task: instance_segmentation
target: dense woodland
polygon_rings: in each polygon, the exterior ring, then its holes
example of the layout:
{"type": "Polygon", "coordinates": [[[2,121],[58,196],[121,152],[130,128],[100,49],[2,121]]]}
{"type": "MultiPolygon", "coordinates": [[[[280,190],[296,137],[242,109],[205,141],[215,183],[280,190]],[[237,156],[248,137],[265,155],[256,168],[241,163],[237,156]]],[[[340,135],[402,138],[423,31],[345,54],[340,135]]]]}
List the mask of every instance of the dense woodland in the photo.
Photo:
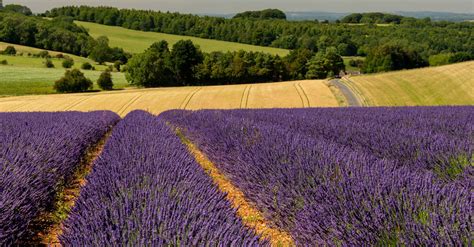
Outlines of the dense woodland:
{"type": "Polygon", "coordinates": [[[111,62],[119,60],[125,63],[130,55],[126,53],[120,48],[109,48],[108,41],[105,37],[100,37],[95,41],[84,28],[76,25],[71,17],[60,17],[47,20],[40,17],[26,16],[22,14],[9,11],[0,11],[0,41],[34,47],[50,50],[68,53],[86,57],[90,57],[100,63],[111,62]]]}
{"type": "Polygon", "coordinates": [[[242,18],[228,19],[216,17],[202,17],[194,15],[154,11],[120,9],[109,7],[89,7],[83,6],[57,8],[45,13],[46,16],[52,17],[66,15],[78,20],[123,27],[136,30],[151,31],[229,41],[290,49],[305,48],[313,51],[324,50],[328,47],[336,47],[339,53],[344,56],[367,56],[371,49],[380,45],[390,43],[416,51],[426,61],[433,55],[437,55],[441,53],[449,53],[466,52],[474,56],[474,23],[433,22],[428,19],[403,18],[399,25],[379,26],[373,24],[363,25],[343,24],[331,23],[327,24],[314,21],[290,21],[274,19],[270,20],[261,20],[242,18]]]}
{"type": "Polygon", "coordinates": [[[299,49],[292,52],[287,56],[283,58],[265,53],[240,51],[236,52],[220,52],[204,53],[189,40],[176,42],[170,50],[167,42],[163,41],[155,43],[143,53],[134,55],[129,61],[125,69],[127,74],[127,80],[133,84],[144,87],[196,85],[217,85],[277,81],[301,79],[320,79],[335,75],[345,68],[342,57],[338,55],[335,48],[329,49],[325,52],[319,52],[315,54],[308,50],[299,49]]]}
{"type": "MultiPolygon", "coordinates": [[[[399,24],[403,22],[411,22],[415,21],[416,23],[416,18],[409,17],[405,17],[398,15],[391,14],[385,13],[374,12],[372,13],[354,13],[344,17],[341,20],[342,23],[346,23],[361,24],[359,23],[368,24],[399,24]]],[[[429,22],[429,18],[424,21],[429,22]]]]}
{"type": "Polygon", "coordinates": [[[236,14],[233,18],[237,18],[256,19],[281,19],[286,20],[286,14],[282,11],[278,9],[263,9],[265,10],[255,11],[247,11],[240,13],[236,14]]]}

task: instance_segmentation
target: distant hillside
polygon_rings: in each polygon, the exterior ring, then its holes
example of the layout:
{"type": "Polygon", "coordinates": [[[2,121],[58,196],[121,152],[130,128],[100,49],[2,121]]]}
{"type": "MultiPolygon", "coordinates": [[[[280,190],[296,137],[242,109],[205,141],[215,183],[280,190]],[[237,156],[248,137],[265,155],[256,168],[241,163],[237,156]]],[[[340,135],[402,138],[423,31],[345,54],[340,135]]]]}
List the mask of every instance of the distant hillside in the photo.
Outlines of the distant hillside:
{"type": "Polygon", "coordinates": [[[109,26],[88,22],[84,22],[76,21],[75,23],[78,25],[86,28],[91,36],[95,38],[104,35],[108,37],[112,46],[117,46],[133,53],[138,53],[142,52],[155,42],[165,40],[172,45],[180,40],[192,40],[194,44],[198,45],[202,51],[207,52],[222,51],[222,52],[243,50],[257,52],[263,52],[275,55],[286,56],[289,52],[288,50],[276,48],[251,45],[232,42],[223,41],[199,38],[195,37],[152,32],[147,32],[134,30],[118,27],[109,26]]]}

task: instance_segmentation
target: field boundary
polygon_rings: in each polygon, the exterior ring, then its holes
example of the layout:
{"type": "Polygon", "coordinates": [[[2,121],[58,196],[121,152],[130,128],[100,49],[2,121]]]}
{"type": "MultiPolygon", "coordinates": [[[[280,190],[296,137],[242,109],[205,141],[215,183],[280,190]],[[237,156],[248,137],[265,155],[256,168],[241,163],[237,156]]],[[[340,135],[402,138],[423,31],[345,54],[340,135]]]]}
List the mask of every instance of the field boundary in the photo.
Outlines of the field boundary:
{"type": "Polygon", "coordinates": [[[199,150],[197,146],[193,144],[191,140],[187,138],[179,128],[175,128],[175,132],[182,142],[188,149],[196,161],[211,178],[221,191],[227,194],[226,198],[230,201],[234,208],[237,209],[237,215],[241,218],[244,225],[252,229],[264,238],[269,240],[272,246],[296,246],[290,234],[280,229],[272,227],[270,223],[266,221],[262,213],[251,204],[245,197],[244,193],[234,186],[231,182],[207,157],[204,153],[199,150]]]}
{"type": "Polygon", "coordinates": [[[108,139],[112,135],[113,125],[108,132],[98,141],[87,148],[77,168],[72,176],[59,184],[61,189],[57,192],[53,210],[41,213],[32,225],[35,234],[31,240],[32,243],[24,243],[27,244],[53,246],[62,246],[59,241],[59,237],[62,233],[63,229],[63,224],[73,208],[78,198],[79,198],[81,189],[87,184],[86,178],[90,173],[92,171],[94,162],[101,154],[108,139]]]}

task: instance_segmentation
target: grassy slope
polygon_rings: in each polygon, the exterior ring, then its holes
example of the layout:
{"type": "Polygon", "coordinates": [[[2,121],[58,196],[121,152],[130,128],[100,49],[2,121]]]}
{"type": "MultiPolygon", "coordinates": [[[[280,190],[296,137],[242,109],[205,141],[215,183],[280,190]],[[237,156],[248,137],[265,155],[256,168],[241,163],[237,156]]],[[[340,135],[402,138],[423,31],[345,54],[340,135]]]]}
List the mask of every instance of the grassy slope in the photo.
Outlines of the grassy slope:
{"type": "Polygon", "coordinates": [[[360,76],[351,77],[349,84],[362,94],[369,105],[380,106],[409,106],[432,105],[474,105],[474,79],[473,75],[474,67],[474,61],[444,66],[419,69],[360,76]]]}
{"type": "Polygon", "coordinates": [[[171,45],[180,40],[189,39],[199,46],[204,52],[221,51],[236,51],[240,50],[253,51],[259,51],[284,56],[288,54],[289,50],[268,47],[264,47],[230,42],[207,39],[185,36],[173,35],[154,32],[146,32],[127,29],[120,27],[109,26],[86,22],[79,22],[78,20],[77,24],[85,27],[89,30],[89,34],[95,38],[104,35],[108,37],[110,41],[110,45],[124,48],[127,51],[134,53],[138,53],[143,51],[153,43],[162,40],[166,40],[171,45]]]}
{"type": "Polygon", "coordinates": [[[187,87],[127,90],[95,93],[47,95],[12,97],[0,98],[0,111],[58,111],[75,110],[80,111],[103,110],[111,110],[123,116],[135,109],[147,110],[155,114],[172,109],[217,109],[262,108],[274,107],[278,108],[301,107],[338,107],[338,102],[330,90],[323,81],[301,81],[297,82],[291,82],[260,84],[200,87],[187,87]]]}
{"type": "MultiPolygon", "coordinates": [[[[54,82],[64,75],[65,69],[59,68],[51,68],[53,69],[34,67],[26,67],[6,65],[0,65],[0,97],[7,96],[13,96],[35,94],[45,94],[56,93],[53,89],[54,82]]],[[[114,85],[115,89],[123,88],[128,85],[123,74],[121,73],[113,73],[114,85]]],[[[99,71],[83,71],[87,77],[91,79],[95,83],[101,72],[99,71]]],[[[96,90],[98,85],[94,85],[96,90]]]]}
{"type": "MultiPolygon", "coordinates": [[[[0,55],[0,60],[7,60],[9,63],[11,65],[23,67],[44,67],[43,63],[45,59],[41,58],[28,57],[28,53],[32,54],[36,54],[44,50],[42,49],[31,47],[13,44],[2,42],[0,42],[0,50],[4,50],[8,46],[14,46],[17,51],[17,56],[12,56],[0,55]]],[[[72,58],[75,62],[74,68],[80,68],[81,64],[87,62],[91,63],[95,66],[97,70],[105,70],[106,66],[101,65],[97,65],[94,61],[88,58],[78,56],[59,52],[51,51],[48,50],[49,54],[54,57],[55,55],[60,54],[66,55],[72,58]]],[[[54,58],[51,59],[55,65],[55,67],[60,68],[61,66],[62,60],[54,58]]]]}
{"type": "MultiPolygon", "coordinates": [[[[27,53],[36,54],[42,51],[42,49],[0,42],[0,50],[3,50],[10,45],[14,46],[17,51],[17,56],[0,55],[0,61],[7,60],[8,65],[0,65],[0,97],[11,96],[29,95],[34,94],[48,94],[55,93],[53,86],[54,82],[64,75],[65,70],[62,66],[62,59],[52,58],[55,68],[45,68],[44,64],[45,58],[27,57],[27,53]]],[[[74,68],[79,68],[85,61],[93,64],[98,71],[83,71],[87,77],[95,83],[101,72],[99,72],[108,68],[104,65],[97,65],[93,60],[78,56],[62,53],[72,58],[75,61],[74,68]]],[[[118,89],[125,88],[128,84],[123,73],[113,73],[114,87],[118,89]]],[[[48,51],[53,57],[61,52],[48,51]]],[[[98,89],[97,85],[94,85],[94,90],[98,89]]]]}

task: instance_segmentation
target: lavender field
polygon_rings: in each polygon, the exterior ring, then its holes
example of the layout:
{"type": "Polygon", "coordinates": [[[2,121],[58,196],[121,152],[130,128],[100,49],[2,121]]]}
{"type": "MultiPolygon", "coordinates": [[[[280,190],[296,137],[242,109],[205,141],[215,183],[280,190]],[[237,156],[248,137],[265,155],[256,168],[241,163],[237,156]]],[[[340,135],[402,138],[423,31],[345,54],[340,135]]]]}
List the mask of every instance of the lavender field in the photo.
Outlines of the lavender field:
{"type": "Polygon", "coordinates": [[[64,246],[103,246],[107,245],[144,246],[254,246],[265,245],[267,241],[262,241],[250,230],[244,227],[228,201],[194,160],[180,140],[162,119],[140,111],[131,113],[116,127],[93,171],[88,178],[89,182],[82,192],[75,208],[65,224],[65,232],[60,239],[64,246]]]}
{"type": "Polygon", "coordinates": [[[176,111],[164,113],[163,117],[186,131],[189,136],[265,215],[268,220],[290,232],[298,245],[326,244],[331,245],[347,244],[362,245],[468,245],[472,243],[473,217],[473,163],[474,107],[469,107],[416,108],[332,109],[203,111],[194,112],[176,111]]]}
{"type": "Polygon", "coordinates": [[[69,113],[0,113],[0,233],[0,245],[4,246],[13,245],[23,238],[30,234],[28,226],[39,214],[52,204],[58,185],[74,173],[84,153],[89,146],[97,142],[120,118],[113,112],[97,112],[87,113],[71,112],[69,113]]]}
{"type": "Polygon", "coordinates": [[[22,113],[0,114],[0,239],[0,245],[16,244],[27,233],[29,224],[51,203],[57,190],[56,186],[74,171],[87,147],[101,138],[115,125],[83,186],[72,210],[62,225],[60,244],[65,246],[267,246],[276,243],[256,233],[255,227],[244,222],[235,205],[194,153],[187,148],[185,139],[194,144],[264,217],[266,224],[289,234],[296,246],[340,245],[345,246],[399,245],[414,246],[471,246],[473,241],[474,189],[474,107],[418,107],[414,108],[305,109],[168,111],[157,117],[142,111],[132,112],[121,121],[114,113],[104,112],[82,113],[22,113]]]}

